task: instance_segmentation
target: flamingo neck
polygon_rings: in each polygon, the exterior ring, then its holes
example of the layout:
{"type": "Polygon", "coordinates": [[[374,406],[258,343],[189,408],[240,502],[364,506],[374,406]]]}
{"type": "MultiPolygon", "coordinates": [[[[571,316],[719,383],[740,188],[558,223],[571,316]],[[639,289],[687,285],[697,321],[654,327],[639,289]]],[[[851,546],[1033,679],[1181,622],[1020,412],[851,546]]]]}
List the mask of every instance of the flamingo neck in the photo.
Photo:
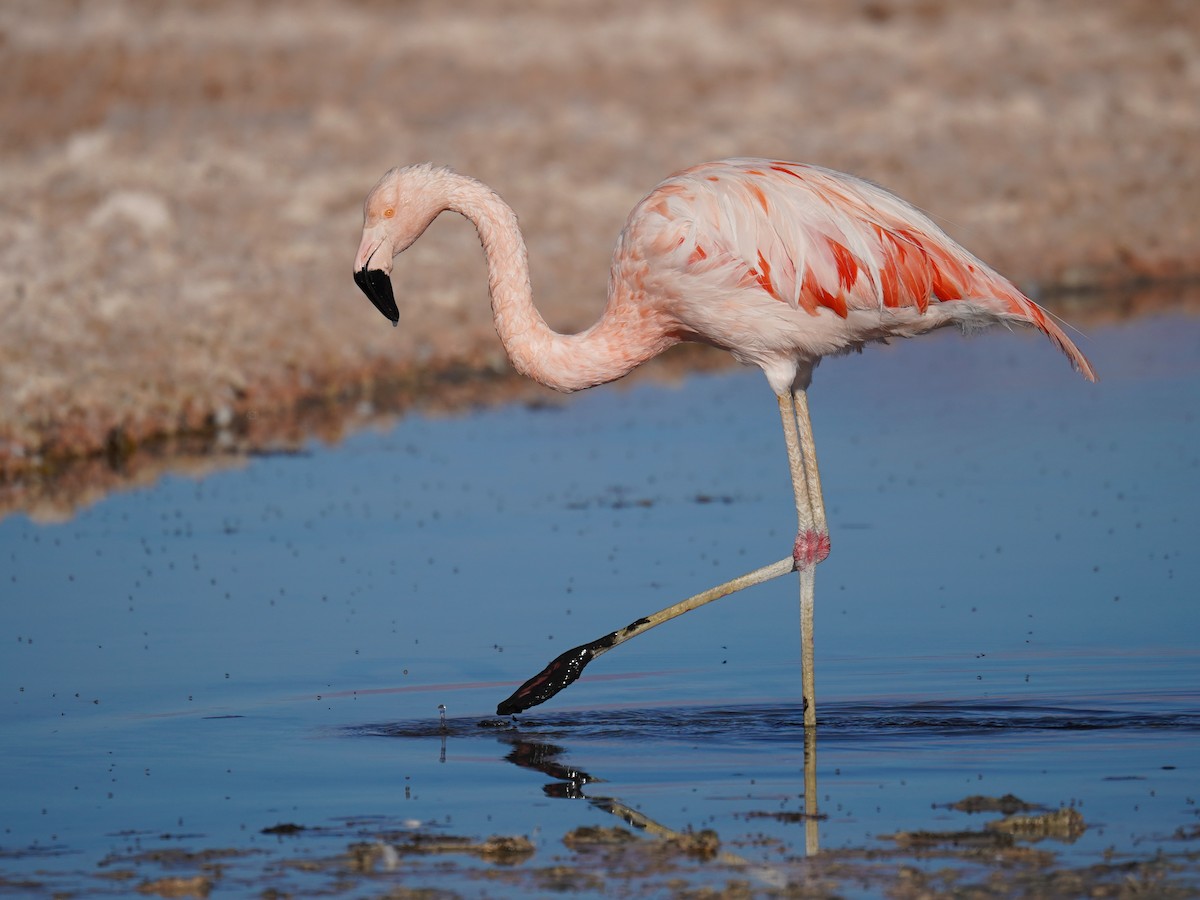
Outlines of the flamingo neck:
{"type": "Polygon", "coordinates": [[[468,218],[475,225],[486,255],[494,325],[513,366],[521,373],[553,389],[567,393],[615,380],[679,341],[663,316],[649,314],[637,305],[638,298],[615,273],[610,277],[608,304],[598,322],[578,334],[563,334],[553,331],[533,304],[527,252],[515,213],[492,189],[473,179],[457,175],[448,195],[447,208],[468,218]]]}

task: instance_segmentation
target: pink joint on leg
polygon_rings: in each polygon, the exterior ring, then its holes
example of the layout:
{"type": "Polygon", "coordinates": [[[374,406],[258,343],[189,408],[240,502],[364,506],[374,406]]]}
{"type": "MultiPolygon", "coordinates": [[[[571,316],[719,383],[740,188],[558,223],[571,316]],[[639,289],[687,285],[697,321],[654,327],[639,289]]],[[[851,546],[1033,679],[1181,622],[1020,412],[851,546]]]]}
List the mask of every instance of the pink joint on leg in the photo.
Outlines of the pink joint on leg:
{"type": "Polygon", "coordinates": [[[820,562],[828,556],[830,551],[830,538],[828,534],[811,530],[799,533],[794,546],[793,556],[797,570],[803,570],[820,562]]]}

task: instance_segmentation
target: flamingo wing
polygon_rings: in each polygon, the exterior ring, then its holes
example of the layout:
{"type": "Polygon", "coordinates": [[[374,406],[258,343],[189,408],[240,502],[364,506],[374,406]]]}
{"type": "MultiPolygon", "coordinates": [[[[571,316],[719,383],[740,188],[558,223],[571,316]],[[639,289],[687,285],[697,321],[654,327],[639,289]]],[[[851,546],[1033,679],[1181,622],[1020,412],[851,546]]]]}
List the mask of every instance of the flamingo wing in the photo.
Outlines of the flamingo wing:
{"type": "Polygon", "coordinates": [[[1017,319],[1042,330],[1089,380],[1095,380],[1091,365],[1047,313],[1009,282],[946,235],[927,215],[889,192],[863,179],[815,166],[758,159],[735,159],[693,167],[666,181],[642,203],[647,211],[661,214],[658,249],[673,257],[678,268],[744,288],[758,287],[772,298],[815,316],[826,310],[844,319],[853,311],[913,308],[924,314],[931,303],[970,302],[1004,318],[1017,319]]]}

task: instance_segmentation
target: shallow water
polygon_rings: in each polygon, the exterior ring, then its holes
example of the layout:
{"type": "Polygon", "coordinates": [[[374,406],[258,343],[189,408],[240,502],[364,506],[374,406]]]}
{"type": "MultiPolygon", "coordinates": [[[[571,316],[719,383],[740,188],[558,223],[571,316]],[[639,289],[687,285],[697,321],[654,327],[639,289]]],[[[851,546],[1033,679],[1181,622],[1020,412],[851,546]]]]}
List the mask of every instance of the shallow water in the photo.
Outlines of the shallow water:
{"type": "MultiPolygon", "coordinates": [[[[805,878],[806,854],[895,847],[895,832],[979,830],[991,816],[948,808],[967,796],[1012,794],[1045,810],[1077,809],[1085,831],[1035,842],[1062,868],[1191,853],[1181,879],[1194,886],[1200,842],[1200,563],[1194,549],[1200,530],[1200,320],[1165,316],[1097,330],[1084,343],[1103,380],[1088,386],[1041,342],[1021,335],[937,336],[822,364],[811,397],[834,549],[817,575],[818,734],[806,757],[799,703],[797,588],[789,576],[695,611],[603,656],[565,693],[511,722],[495,719],[494,705],[561,651],[789,552],[795,524],[775,403],[757,372],[739,372],[592,391],[551,406],[498,408],[453,418],[408,417],[330,448],[313,443],[301,454],[250,459],[240,469],[113,495],[61,525],[40,525],[18,516],[0,522],[0,666],[6,699],[0,730],[0,876],[34,894],[60,889],[119,894],[164,872],[195,874],[202,861],[146,857],[151,850],[254,852],[224,859],[212,894],[345,887],[329,871],[284,864],[344,852],[348,843],[399,834],[527,835],[535,853],[506,867],[464,853],[374,867],[371,883],[521,895],[557,862],[581,863],[561,841],[575,827],[622,825],[643,835],[713,828],[745,878],[763,888],[805,878]],[[260,833],[282,822],[305,826],[294,835],[260,833]]],[[[698,865],[683,873],[693,884],[723,883],[730,870],[698,865]]],[[[842,893],[871,895],[892,875],[836,883],[842,893]]],[[[946,866],[916,854],[908,864],[946,866]]]]}

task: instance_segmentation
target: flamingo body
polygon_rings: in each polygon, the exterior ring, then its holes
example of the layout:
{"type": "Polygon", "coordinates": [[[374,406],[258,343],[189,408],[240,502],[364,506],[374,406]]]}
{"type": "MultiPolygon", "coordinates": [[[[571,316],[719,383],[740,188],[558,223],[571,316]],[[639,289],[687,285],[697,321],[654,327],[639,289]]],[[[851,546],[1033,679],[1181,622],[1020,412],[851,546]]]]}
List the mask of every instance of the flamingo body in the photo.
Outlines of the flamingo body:
{"type": "MultiPolygon", "coordinates": [[[[665,179],[635,206],[617,240],[610,272],[607,305],[597,323],[576,335],[559,334],[549,327],[533,305],[526,249],[514,212],[490,188],[476,180],[427,163],[387,172],[365,200],[363,235],[354,265],[355,281],[393,325],[400,319],[389,279],[394,257],[412,244],[441,211],[459,211],[476,225],[486,256],[495,327],[515,368],[551,388],[569,392],[611,381],[682,340],[704,342],[725,349],[742,362],[760,367],[778,398],[796,502],[798,529],[790,568],[800,572],[806,724],[815,724],[812,675],[812,575],[830,548],[806,397],[813,371],[822,357],[860,349],[867,343],[917,335],[951,324],[970,331],[995,324],[1030,326],[1043,332],[1085,378],[1096,380],[1092,365],[1047,313],[999,274],[957,244],[919,210],[870,182],[817,166],[743,157],[698,165],[665,179]]],[[[571,682],[588,659],[644,628],[637,622],[599,648],[587,644],[587,659],[553,663],[500,707],[514,712],[543,700],[571,682]]],[[[710,599],[778,575],[790,567],[786,559],[698,596],[710,599]]]]}
{"type": "Polygon", "coordinates": [[[821,357],[859,349],[868,342],[912,336],[952,323],[969,330],[999,323],[1028,325],[1043,330],[1085,376],[1095,379],[1091,365],[1047,314],[1000,275],[958,245],[919,210],[867,181],[820,167],[758,159],[734,159],[692,167],[664,181],[634,208],[618,241],[611,284],[624,286],[637,302],[670,311],[687,339],[700,340],[725,348],[742,361],[762,368],[776,394],[806,382],[821,357]]]}

